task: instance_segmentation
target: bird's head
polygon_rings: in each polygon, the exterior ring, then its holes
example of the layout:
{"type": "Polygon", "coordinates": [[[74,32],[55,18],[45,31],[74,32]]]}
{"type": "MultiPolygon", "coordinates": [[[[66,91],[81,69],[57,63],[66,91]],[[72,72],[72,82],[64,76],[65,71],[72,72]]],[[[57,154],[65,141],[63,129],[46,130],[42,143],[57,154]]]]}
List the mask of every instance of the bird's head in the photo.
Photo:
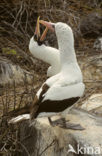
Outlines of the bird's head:
{"type": "Polygon", "coordinates": [[[56,33],[57,38],[59,42],[61,41],[62,42],[66,42],[66,41],[70,43],[73,43],[74,41],[73,37],[73,33],[71,27],[65,23],[60,22],[54,23],[48,22],[43,20],[39,20],[39,24],[40,23],[45,26],[47,26],[45,27],[51,30],[51,31],[56,33]]]}

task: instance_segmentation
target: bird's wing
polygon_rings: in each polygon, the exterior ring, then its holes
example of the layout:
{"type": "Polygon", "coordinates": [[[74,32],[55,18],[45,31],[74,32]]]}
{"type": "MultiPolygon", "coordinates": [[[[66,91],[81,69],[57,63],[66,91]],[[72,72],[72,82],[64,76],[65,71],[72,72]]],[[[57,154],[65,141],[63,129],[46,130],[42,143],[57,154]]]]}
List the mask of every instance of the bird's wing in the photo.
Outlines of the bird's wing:
{"type": "Polygon", "coordinates": [[[32,104],[31,110],[31,114],[30,112],[31,118],[32,119],[36,118],[38,109],[44,97],[44,95],[47,91],[49,88],[49,87],[45,82],[41,88],[40,88],[38,92],[39,92],[39,96],[36,95],[34,99],[33,106],[32,104]]]}
{"type": "Polygon", "coordinates": [[[34,99],[33,106],[32,104],[31,111],[31,119],[36,118],[37,114],[37,109],[38,111],[39,106],[42,102],[45,96],[45,95],[51,86],[58,80],[59,76],[59,74],[58,74],[54,76],[53,76],[50,78],[46,80],[46,81],[38,91],[34,99]]]}
{"type": "Polygon", "coordinates": [[[48,89],[46,93],[44,95],[43,101],[50,100],[54,101],[55,99],[55,101],[58,100],[62,100],[74,97],[80,97],[82,96],[84,92],[85,86],[82,82],[79,83],[71,85],[61,86],[59,83],[59,85],[57,84],[56,86],[56,83],[48,89]]]}

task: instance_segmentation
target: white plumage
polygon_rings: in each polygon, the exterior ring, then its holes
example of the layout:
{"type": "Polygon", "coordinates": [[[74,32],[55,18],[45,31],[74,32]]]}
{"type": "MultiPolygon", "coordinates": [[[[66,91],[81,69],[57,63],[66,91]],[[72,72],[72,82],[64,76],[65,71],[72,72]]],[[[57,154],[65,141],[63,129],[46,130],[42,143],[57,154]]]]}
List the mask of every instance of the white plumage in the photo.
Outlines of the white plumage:
{"type": "Polygon", "coordinates": [[[44,100],[42,101],[49,100],[54,101],[54,100],[58,101],[59,100],[63,100],[76,97],[81,97],[83,94],[85,86],[84,85],[81,81],[80,83],[69,85],[65,85],[64,87],[59,83],[56,84],[56,83],[51,87],[50,88],[45,95],[44,100]]]}
{"type": "Polygon", "coordinates": [[[55,75],[60,72],[61,67],[60,62],[60,57],[59,50],[55,48],[47,46],[43,44],[42,45],[38,45],[38,44],[34,39],[34,37],[33,37],[30,39],[29,48],[30,51],[34,57],[43,61],[49,64],[50,65],[52,65],[48,68],[47,72],[47,76],[50,77],[54,75],[55,75]]]}
{"type": "Polygon", "coordinates": [[[37,102],[35,102],[34,106],[34,108],[36,104],[40,106],[39,107],[37,112],[34,116],[34,114],[32,110],[31,117],[31,118],[39,116],[40,113],[45,112],[59,112],[64,110],[68,107],[72,106],[83,94],[84,92],[85,86],[83,82],[82,73],[79,66],[77,61],[75,52],[74,47],[74,39],[72,30],[67,24],[59,22],[54,24],[55,28],[56,35],[57,37],[60,54],[61,71],[57,74],[47,79],[40,89],[39,90],[36,95],[37,95],[37,102]]]}
{"type": "MultiPolygon", "coordinates": [[[[61,100],[74,97],[81,97],[83,94],[85,87],[84,83],[83,82],[82,74],[79,66],[77,62],[77,61],[74,48],[74,41],[72,29],[66,24],[60,22],[55,24],[55,30],[58,42],[58,43],[60,54],[61,68],[61,72],[58,74],[46,80],[45,84],[46,84],[50,87],[46,93],[45,92],[43,101],[48,100],[61,100]]],[[[39,96],[41,90],[40,88],[37,95],[39,96]]]]}

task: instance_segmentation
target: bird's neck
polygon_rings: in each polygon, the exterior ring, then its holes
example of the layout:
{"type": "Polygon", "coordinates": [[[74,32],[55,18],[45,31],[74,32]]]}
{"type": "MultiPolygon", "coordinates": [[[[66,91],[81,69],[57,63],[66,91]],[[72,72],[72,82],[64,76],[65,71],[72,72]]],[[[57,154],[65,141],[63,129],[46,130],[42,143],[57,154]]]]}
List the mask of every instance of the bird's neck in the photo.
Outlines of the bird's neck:
{"type": "Polygon", "coordinates": [[[51,65],[52,66],[56,66],[54,67],[59,66],[60,59],[59,50],[55,48],[49,46],[45,46],[44,44],[44,48],[41,49],[45,52],[43,52],[43,58],[45,59],[42,59],[51,65]]]}
{"type": "Polygon", "coordinates": [[[61,70],[62,69],[66,67],[66,66],[70,64],[75,63],[77,62],[76,57],[74,46],[74,42],[73,37],[71,41],[71,39],[66,40],[68,39],[59,41],[58,42],[60,53],[61,66],[61,70]]]}
{"type": "Polygon", "coordinates": [[[56,66],[59,61],[59,50],[55,48],[50,47],[43,44],[44,45],[39,46],[35,40],[34,42],[33,36],[30,41],[29,48],[29,49],[33,56],[49,64],[53,66],[56,66]]]}

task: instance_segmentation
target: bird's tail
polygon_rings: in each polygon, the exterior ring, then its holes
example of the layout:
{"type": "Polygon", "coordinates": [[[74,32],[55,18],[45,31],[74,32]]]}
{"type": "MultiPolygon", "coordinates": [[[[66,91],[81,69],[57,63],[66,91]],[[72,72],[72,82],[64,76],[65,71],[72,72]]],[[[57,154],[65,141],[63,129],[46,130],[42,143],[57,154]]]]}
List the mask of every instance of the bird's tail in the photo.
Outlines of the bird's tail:
{"type": "Polygon", "coordinates": [[[11,124],[17,123],[25,120],[29,120],[30,118],[30,114],[22,114],[24,115],[20,115],[16,117],[11,119],[8,123],[11,124]]]}

